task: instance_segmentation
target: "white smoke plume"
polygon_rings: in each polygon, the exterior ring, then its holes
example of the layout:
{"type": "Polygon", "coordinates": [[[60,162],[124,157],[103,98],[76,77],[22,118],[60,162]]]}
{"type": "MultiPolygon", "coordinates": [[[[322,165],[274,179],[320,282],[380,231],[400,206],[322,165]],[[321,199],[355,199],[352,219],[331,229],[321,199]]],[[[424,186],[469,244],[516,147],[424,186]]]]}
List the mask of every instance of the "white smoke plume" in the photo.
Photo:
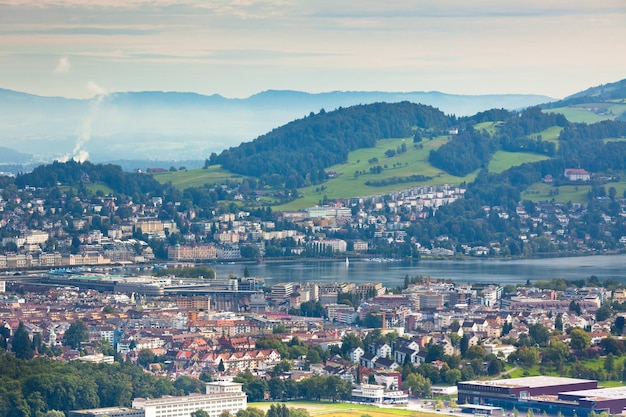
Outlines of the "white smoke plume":
{"type": "Polygon", "coordinates": [[[72,159],[78,162],[85,162],[89,157],[89,153],[84,148],[87,142],[91,139],[92,127],[101,104],[108,94],[106,90],[101,87],[94,82],[90,81],[87,85],[88,90],[94,94],[90,102],[90,108],[88,113],[84,120],[72,153],[72,159]]]}

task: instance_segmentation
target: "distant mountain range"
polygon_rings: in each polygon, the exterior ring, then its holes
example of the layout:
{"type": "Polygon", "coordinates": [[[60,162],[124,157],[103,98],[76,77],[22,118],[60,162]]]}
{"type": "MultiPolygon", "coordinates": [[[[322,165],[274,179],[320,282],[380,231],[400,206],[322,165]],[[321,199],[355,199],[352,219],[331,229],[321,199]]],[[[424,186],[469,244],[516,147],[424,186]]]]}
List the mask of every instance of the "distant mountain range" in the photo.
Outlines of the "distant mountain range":
{"type": "Polygon", "coordinates": [[[84,100],[59,97],[43,97],[0,88],[0,147],[5,147],[1,151],[0,163],[46,162],[56,159],[75,157],[89,158],[93,162],[129,160],[156,161],[203,160],[211,154],[249,141],[277,127],[323,109],[332,110],[357,104],[406,101],[434,106],[447,114],[462,116],[493,108],[519,109],[553,101],[550,97],[538,95],[455,95],[436,92],[332,92],[313,94],[295,91],[265,91],[243,99],[232,99],[217,95],[205,95],[183,92],[135,92],[113,93],[84,100]]]}

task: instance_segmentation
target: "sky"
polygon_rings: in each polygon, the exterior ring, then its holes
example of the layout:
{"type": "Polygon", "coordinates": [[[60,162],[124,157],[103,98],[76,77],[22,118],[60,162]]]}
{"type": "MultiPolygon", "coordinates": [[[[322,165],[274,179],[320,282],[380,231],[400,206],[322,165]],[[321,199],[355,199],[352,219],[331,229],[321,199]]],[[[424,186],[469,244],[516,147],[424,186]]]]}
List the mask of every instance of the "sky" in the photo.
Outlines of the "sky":
{"type": "Polygon", "coordinates": [[[314,93],[330,91],[438,91],[454,94],[540,94],[559,99],[587,88],[626,79],[626,0],[386,0],[231,0],[0,0],[0,87],[39,95],[84,98],[113,91],[185,91],[243,98],[268,89],[304,91],[314,93]]]}

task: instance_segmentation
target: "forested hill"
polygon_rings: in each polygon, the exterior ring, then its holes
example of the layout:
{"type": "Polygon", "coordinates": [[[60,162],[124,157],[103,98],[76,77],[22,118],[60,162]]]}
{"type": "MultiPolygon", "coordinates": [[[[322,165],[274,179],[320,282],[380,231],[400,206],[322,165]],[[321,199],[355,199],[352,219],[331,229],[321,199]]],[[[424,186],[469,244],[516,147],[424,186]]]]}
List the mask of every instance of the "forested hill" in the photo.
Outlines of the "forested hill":
{"type": "Polygon", "coordinates": [[[594,87],[588,89],[574,94],[567,97],[562,100],[548,103],[541,105],[542,108],[546,109],[563,107],[589,103],[600,103],[618,100],[624,100],[626,97],[626,79],[623,80],[594,87]]]}
{"type": "Polygon", "coordinates": [[[300,183],[308,176],[313,183],[325,168],[347,161],[349,151],[375,146],[377,140],[385,138],[396,138],[412,136],[415,128],[437,131],[447,128],[455,122],[453,118],[430,106],[402,102],[393,104],[379,103],[342,108],[328,113],[324,111],[292,122],[257,138],[253,141],[224,151],[219,155],[213,154],[209,160],[209,164],[220,164],[231,172],[258,177],[265,175],[277,174],[284,178],[293,177],[300,183]]]}

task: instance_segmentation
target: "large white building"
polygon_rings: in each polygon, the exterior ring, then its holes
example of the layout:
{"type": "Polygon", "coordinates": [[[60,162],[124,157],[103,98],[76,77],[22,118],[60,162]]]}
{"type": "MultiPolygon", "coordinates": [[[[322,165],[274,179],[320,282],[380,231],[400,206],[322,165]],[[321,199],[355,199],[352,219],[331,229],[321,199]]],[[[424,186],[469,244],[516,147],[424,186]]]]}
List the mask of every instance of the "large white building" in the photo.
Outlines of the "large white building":
{"type": "Polygon", "coordinates": [[[242,384],[231,382],[217,381],[219,382],[211,382],[206,384],[206,394],[192,394],[188,396],[167,396],[156,399],[140,398],[133,399],[132,403],[132,407],[138,409],[143,409],[145,412],[145,417],[188,417],[191,413],[202,409],[208,413],[210,417],[219,417],[223,411],[229,411],[232,415],[247,407],[247,396],[242,390],[242,384]]]}

